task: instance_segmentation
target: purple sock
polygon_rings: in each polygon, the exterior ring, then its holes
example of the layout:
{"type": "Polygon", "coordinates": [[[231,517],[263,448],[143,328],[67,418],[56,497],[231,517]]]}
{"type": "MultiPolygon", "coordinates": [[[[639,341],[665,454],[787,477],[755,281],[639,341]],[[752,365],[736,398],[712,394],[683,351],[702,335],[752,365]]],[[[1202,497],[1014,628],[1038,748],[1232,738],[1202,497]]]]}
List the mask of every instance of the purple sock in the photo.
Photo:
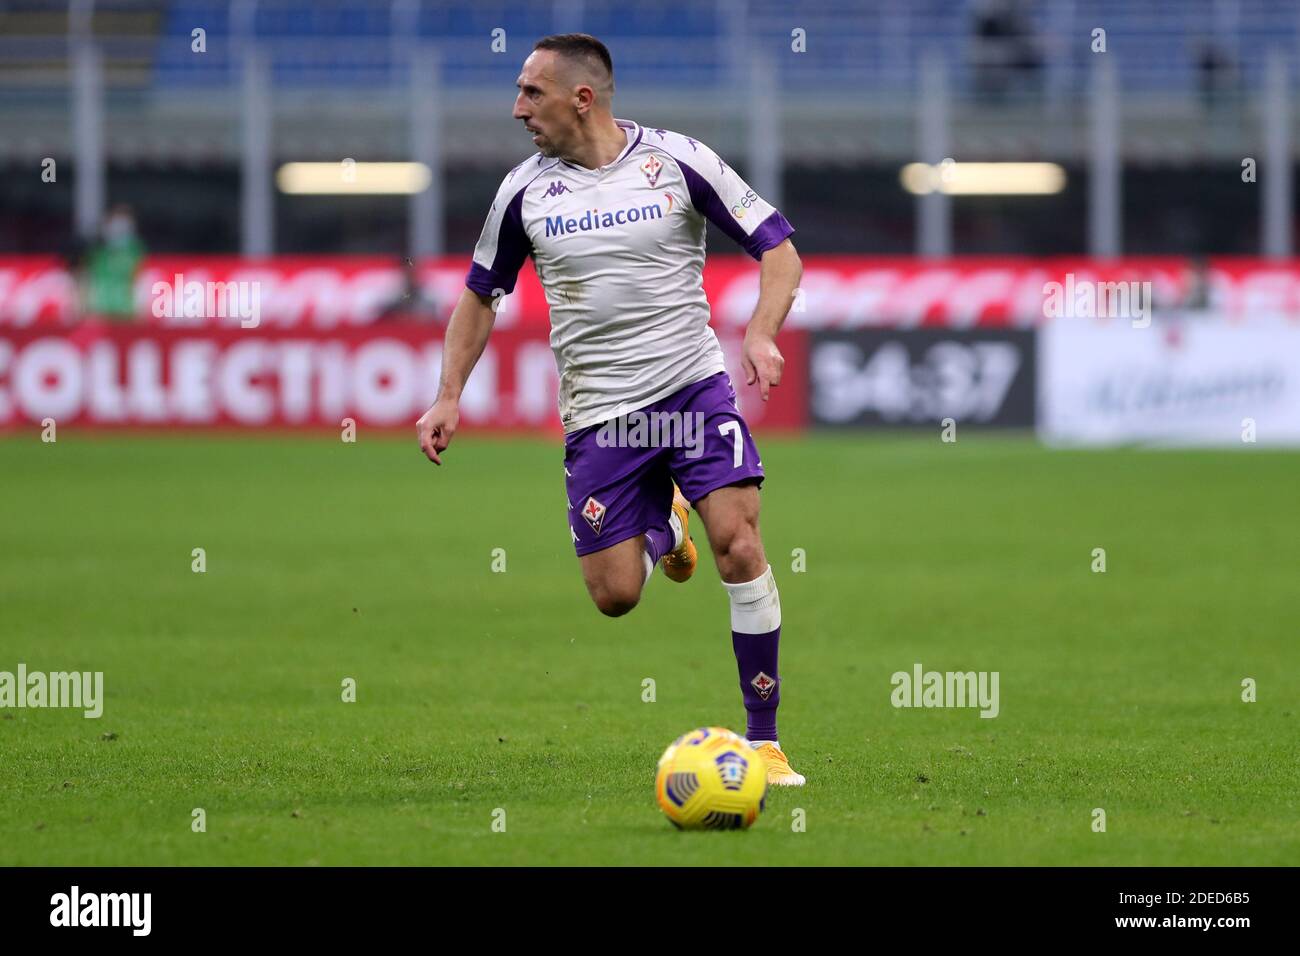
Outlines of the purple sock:
{"type": "Polygon", "coordinates": [[[747,719],[746,739],[778,741],[776,716],[780,698],[780,683],[777,669],[780,626],[774,630],[763,634],[748,634],[732,631],[733,648],[737,662],[747,719]]]}
{"type": "Polygon", "coordinates": [[[675,543],[674,534],[666,519],[662,527],[654,527],[647,530],[644,535],[646,553],[650,556],[652,563],[657,564],[660,559],[674,548],[675,543]]]}
{"type": "Polygon", "coordinates": [[[782,621],[778,590],[769,564],[763,574],[751,581],[739,583],[724,583],[731,605],[732,640],[747,717],[747,739],[778,741],[776,715],[780,697],[780,679],[778,675],[778,648],[782,621]]]}

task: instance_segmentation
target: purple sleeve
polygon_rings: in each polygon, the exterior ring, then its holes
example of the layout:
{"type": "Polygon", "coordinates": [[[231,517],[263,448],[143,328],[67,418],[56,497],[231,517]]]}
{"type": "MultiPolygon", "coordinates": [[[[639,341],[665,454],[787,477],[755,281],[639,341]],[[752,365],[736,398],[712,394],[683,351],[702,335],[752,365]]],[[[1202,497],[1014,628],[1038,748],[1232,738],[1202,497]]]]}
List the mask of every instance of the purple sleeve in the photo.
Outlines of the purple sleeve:
{"type": "Polygon", "coordinates": [[[521,211],[525,189],[520,189],[509,203],[501,220],[494,243],[483,241],[491,237],[486,236],[481,239],[465,281],[467,287],[480,295],[491,296],[499,289],[506,294],[513,292],[519,271],[532,250],[530,241],[523,227],[521,211]],[[485,264],[479,260],[485,244],[491,255],[490,264],[485,264]]]}
{"type": "Polygon", "coordinates": [[[774,210],[742,244],[747,252],[755,259],[761,259],[763,253],[777,246],[794,233],[793,228],[779,210],[774,210]]]}
{"type": "MultiPolygon", "coordinates": [[[[725,202],[711,183],[689,164],[677,158],[687,184],[693,206],[757,260],[768,250],[778,245],[794,233],[794,229],[781,213],[775,209],[751,232],[747,232],[729,210],[725,202]]],[[[737,179],[737,184],[752,194],[746,185],[737,179]]]]}

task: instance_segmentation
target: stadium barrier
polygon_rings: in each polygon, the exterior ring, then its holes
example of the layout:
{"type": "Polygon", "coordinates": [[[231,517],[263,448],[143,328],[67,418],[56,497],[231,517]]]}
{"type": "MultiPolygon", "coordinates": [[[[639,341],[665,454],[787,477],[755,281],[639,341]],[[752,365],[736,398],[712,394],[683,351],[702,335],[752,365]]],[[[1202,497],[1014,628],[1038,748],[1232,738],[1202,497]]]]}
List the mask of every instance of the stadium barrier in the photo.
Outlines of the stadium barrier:
{"type": "MultiPolygon", "coordinates": [[[[1300,321],[1300,261],[1237,259],[1128,258],[1103,263],[1081,258],[977,258],[929,262],[911,259],[805,255],[804,278],[786,324],[788,328],[928,327],[1034,327],[1049,319],[1046,287],[1055,282],[1068,292],[1118,283],[1137,284],[1154,311],[1166,311],[1200,300],[1230,320],[1247,321],[1274,314],[1300,321]]],[[[280,328],[362,326],[385,322],[409,309],[444,323],[461,291],[469,262],[467,256],[422,260],[407,267],[397,258],[280,256],[252,261],[236,257],[150,256],[144,259],[134,281],[136,320],[161,327],[224,327],[240,323],[235,310],[208,312],[208,297],[189,295],[221,286],[256,290],[259,302],[259,325],[280,328]]],[[[0,257],[0,328],[62,327],[78,320],[78,283],[66,264],[53,257],[0,257]]],[[[758,265],[743,255],[709,255],[702,277],[717,329],[744,329],[758,295],[758,265]]],[[[524,267],[515,292],[503,300],[497,327],[549,328],[546,299],[532,268],[524,267]]]]}
{"type": "MultiPolygon", "coordinates": [[[[0,332],[0,427],[16,428],[45,421],[97,427],[339,428],[344,419],[379,428],[411,426],[434,399],[441,358],[441,328],[398,324],[378,328],[294,329],[180,329],[90,322],[60,336],[38,329],[0,332]]],[[[506,431],[561,431],[556,404],[558,374],[546,333],[532,328],[495,330],[461,397],[461,427],[506,431]]],[[[806,421],[803,334],[784,331],[778,339],[790,367],[783,383],[764,404],[753,389],[737,388],[743,413],[756,428],[797,429],[806,421]]],[[[740,339],[726,332],[720,338],[729,361],[740,354],[740,339]]],[[[738,368],[728,368],[738,386],[744,381],[738,368]]]]}
{"type": "Polygon", "coordinates": [[[811,422],[826,427],[912,427],[941,424],[949,417],[956,423],[1008,427],[1031,427],[1034,423],[1036,357],[1033,330],[1009,329],[877,329],[811,332],[808,346],[811,422]]]}
{"type": "Polygon", "coordinates": [[[1039,332],[1038,434],[1047,444],[1108,446],[1133,443],[1187,446],[1300,445],[1300,324],[1266,317],[1246,325],[1214,315],[1181,321],[1170,321],[1139,331],[1120,323],[1057,322],[1039,332]]]}
{"type": "MultiPolygon", "coordinates": [[[[1050,444],[1300,442],[1300,264],[1243,260],[1192,262],[1180,260],[962,260],[942,263],[809,256],[795,307],[778,341],[786,358],[785,379],[767,404],[742,383],[740,342],[757,294],[758,267],[745,257],[710,257],[703,279],[743,413],[756,429],[924,427],[952,420],[963,425],[1034,428],[1050,444]],[[1081,293],[1107,286],[1120,293],[1109,310],[1081,293]]],[[[467,259],[452,257],[413,264],[409,273],[385,259],[151,257],[134,281],[140,313],[133,322],[77,321],[77,284],[65,265],[51,258],[0,259],[0,428],[19,429],[46,420],[95,427],[339,428],[346,418],[368,427],[408,428],[434,398],[447,312],[461,291],[467,259]],[[224,299],[211,297],[210,283],[226,286],[224,299]],[[249,290],[256,290],[256,314],[249,320],[249,290]]],[[[496,329],[462,399],[464,427],[558,433],[557,382],[545,297],[530,268],[498,314],[496,329]]]]}

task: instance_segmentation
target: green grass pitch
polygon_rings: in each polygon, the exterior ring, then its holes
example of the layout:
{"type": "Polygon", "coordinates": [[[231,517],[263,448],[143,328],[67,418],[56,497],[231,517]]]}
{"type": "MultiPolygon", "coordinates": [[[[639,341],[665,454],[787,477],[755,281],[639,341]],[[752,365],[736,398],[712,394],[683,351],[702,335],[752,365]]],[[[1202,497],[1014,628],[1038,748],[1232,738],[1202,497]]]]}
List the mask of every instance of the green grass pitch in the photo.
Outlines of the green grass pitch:
{"type": "Polygon", "coordinates": [[[783,600],[781,739],[807,787],[770,793],[766,812],[750,832],[678,833],[661,817],[651,793],[655,760],[673,737],[705,723],[744,729],[724,592],[705,548],[696,578],[679,587],[656,573],[638,609],[618,620],[602,618],[586,597],[566,526],[560,440],[496,441],[461,435],[440,470],[423,460],[413,439],[361,435],[357,443],[278,436],[87,437],[68,427],[49,445],[32,431],[0,442],[0,670],[103,670],[107,704],[100,720],[57,709],[0,710],[0,864],[765,864],[1293,864],[1300,860],[1300,454],[1247,449],[1238,452],[1046,451],[1027,438],[964,433],[955,445],[928,436],[759,439],[767,472],[761,527],[783,600]],[[919,661],[926,669],[1000,672],[1000,711],[892,708],[890,675],[919,661]],[[1106,548],[1107,572],[1091,572],[1093,548],[1106,548]],[[205,548],[207,573],[192,573],[192,551],[205,548]],[[1257,681],[1258,702],[1241,701],[1245,677],[1257,681]],[[357,702],[341,701],[343,679],[356,679],[357,702]],[[806,572],[791,572],[793,549],[806,552],[806,572]],[[1106,832],[1093,832],[1093,808],[1106,810],[1106,832]],[[642,702],[643,679],[655,679],[657,700],[642,702]],[[206,832],[192,832],[193,809],[206,811],[206,832]],[[505,549],[506,572],[492,572],[495,548],[505,549]],[[505,833],[492,830],[495,809],[505,809],[505,833]]]}

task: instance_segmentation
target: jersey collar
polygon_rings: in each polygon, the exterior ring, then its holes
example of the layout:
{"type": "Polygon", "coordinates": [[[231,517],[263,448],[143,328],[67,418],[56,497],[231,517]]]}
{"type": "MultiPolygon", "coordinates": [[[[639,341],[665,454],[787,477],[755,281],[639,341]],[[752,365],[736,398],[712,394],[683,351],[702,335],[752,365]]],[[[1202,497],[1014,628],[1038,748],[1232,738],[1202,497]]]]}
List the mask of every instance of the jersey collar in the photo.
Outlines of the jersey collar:
{"type": "Polygon", "coordinates": [[[616,119],[615,124],[624,130],[628,140],[628,145],[618,157],[606,166],[595,169],[591,169],[570,163],[562,159],[560,161],[565,167],[578,173],[594,176],[600,175],[604,171],[620,164],[640,143],[643,135],[643,130],[635,121],[616,119]]]}
{"type": "Polygon", "coordinates": [[[635,121],[615,119],[616,125],[628,131],[627,135],[629,140],[629,145],[611,165],[615,165],[627,157],[640,143],[643,133],[642,128],[635,121]]]}

